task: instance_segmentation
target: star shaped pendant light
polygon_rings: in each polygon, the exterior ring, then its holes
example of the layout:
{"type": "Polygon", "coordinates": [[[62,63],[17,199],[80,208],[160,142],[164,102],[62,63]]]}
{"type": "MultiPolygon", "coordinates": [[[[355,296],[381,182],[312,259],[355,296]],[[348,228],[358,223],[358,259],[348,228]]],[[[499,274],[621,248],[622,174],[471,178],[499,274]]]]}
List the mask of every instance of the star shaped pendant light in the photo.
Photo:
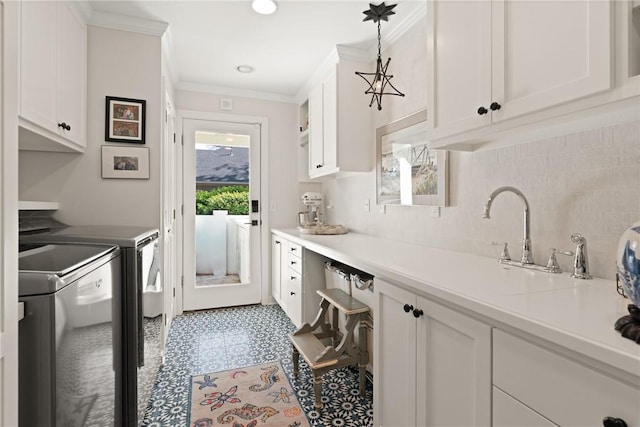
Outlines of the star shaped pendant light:
{"type": "Polygon", "coordinates": [[[366,16],[363,21],[367,21],[371,20],[377,24],[377,33],[378,49],[375,73],[356,72],[356,74],[364,79],[369,86],[365,93],[372,95],[371,101],[368,107],[371,107],[376,101],[378,110],[382,110],[382,95],[394,95],[404,97],[405,95],[396,89],[390,81],[393,76],[386,73],[391,59],[389,57],[383,66],[381,55],[381,21],[383,20],[388,22],[389,16],[394,15],[393,9],[398,5],[387,5],[383,2],[379,5],[370,4],[370,9],[363,12],[366,16]]]}

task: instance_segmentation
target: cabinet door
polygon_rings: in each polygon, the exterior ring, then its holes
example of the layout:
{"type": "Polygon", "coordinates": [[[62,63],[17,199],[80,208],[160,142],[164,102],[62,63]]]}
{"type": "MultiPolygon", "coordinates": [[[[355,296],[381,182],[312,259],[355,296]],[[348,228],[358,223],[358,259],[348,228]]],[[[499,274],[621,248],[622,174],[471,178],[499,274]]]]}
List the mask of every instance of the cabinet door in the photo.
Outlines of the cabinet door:
{"type": "Polygon", "coordinates": [[[282,276],[281,272],[282,256],[282,249],[283,245],[280,237],[274,235],[272,238],[272,255],[271,274],[271,278],[272,294],[277,303],[282,306],[281,299],[281,280],[282,276]]]}
{"type": "Polygon", "coordinates": [[[491,328],[487,325],[419,296],[416,307],[425,313],[417,319],[417,387],[416,391],[417,409],[417,426],[441,426],[445,425],[466,426],[490,426],[491,419],[491,328]]]}
{"type": "Polygon", "coordinates": [[[411,314],[403,310],[404,304],[415,305],[415,295],[409,292],[376,278],[374,296],[375,325],[374,330],[374,391],[374,426],[409,426],[416,425],[416,320],[411,314]]]}
{"type": "Polygon", "coordinates": [[[490,124],[490,113],[478,114],[478,109],[482,107],[488,110],[491,98],[491,6],[493,2],[485,1],[454,1],[442,0],[428,2],[428,14],[429,26],[427,42],[428,68],[427,78],[430,137],[434,139],[456,134],[490,124]]]}
{"type": "Polygon", "coordinates": [[[611,88],[611,6],[609,1],[596,0],[578,1],[533,1],[508,0],[493,3],[493,33],[492,100],[500,104],[502,108],[492,113],[493,122],[514,117],[607,90],[611,88]]]}
{"type": "Polygon", "coordinates": [[[338,136],[338,105],[337,90],[337,73],[334,69],[323,83],[323,173],[337,168],[338,162],[337,154],[338,136]]]}
{"type": "Polygon", "coordinates": [[[70,5],[62,2],[54,2],[57,4],[56,11],[56,91],[55,95],[56,103],[56,121],[60,123],[65,122],[71,129],[65,130],[59,127],[59,131],[63,137],[86,148],[86,131],[85,127],[86,119],[86,24],[75,14],[70,5]]]}
{"type": "Polygon", "coordinates": [[[21,10],[20,83],[20,116],[53,132],[57,132],[54,69],[56,50],[55,40],[56,34],[54,17],[56,13],[56,2],[25,1],[20,3],[21,10]]]}
{"type": "Polygon", "coordinates": [[[322,85],[318,85],[309,94],[309,154],[309,176],[317,175],[323,164],[323,90],[322,85]]]}

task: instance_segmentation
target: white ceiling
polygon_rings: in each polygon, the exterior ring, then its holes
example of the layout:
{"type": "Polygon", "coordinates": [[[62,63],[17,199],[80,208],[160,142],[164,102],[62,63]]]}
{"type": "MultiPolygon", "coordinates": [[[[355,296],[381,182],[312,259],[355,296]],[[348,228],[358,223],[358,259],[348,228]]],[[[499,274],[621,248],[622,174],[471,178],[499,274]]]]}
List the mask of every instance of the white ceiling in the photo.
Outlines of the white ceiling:
{"type": "MultiPolygon", "coordinates": [[[[173,79],[178,87],[199,87],[214,90],[224,88],[225,94],[240,93],[268,96],[274,95],[292,99],[314,72],[330,54],[337,44],[371,50],[371,60],[375,59],[377,25],[371,21],[363,22],[363,11],[369,9],[369,1],[326,0],[322,1],[298,0],[279,0],[277,12],[270,16],[259,15],[252,10],[250,0],[220,0],[198,1],[168,0],[129,0],[125,1],[90,1],[93,11],[124,15],[168,24],[169,57],[172,64],[173,79]],[[256,71],[246,75],[235,70],[238,65],[252,65],[256,71]]],[[[395,0],[398,4],[388,22],[382,22],[383,52],[385,47],[385,40],[401,32],[426,10],[426,0],[395,0]]]]}

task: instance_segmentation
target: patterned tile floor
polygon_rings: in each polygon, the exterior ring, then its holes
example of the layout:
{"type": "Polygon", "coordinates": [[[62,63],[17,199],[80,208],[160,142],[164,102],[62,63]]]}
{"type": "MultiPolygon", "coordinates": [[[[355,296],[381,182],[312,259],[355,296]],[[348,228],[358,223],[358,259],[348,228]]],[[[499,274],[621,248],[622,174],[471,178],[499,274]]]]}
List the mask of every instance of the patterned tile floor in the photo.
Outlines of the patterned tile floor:
{"type": "Polygon", "coordinates": [[[316,411],[313,406],[313,393],[312,374],[302,359],[299,379],[293,379],[290,343],[287,334],[296,328],[278,305],[263,306],[255,305],[199,312],[189,313],[174,319],[169,335],[166,351],[166,363],[160,370],[143,422],[143,427],[187,426],[189,405],[188,401],[191,375],[221,371],[279,360],[285,371],[312,426],[372,426],[372,390],[369,382],[366,399],[359,396],[357,369],[344,368],[328,372],[323,377],[322,411],[316,411]]]}

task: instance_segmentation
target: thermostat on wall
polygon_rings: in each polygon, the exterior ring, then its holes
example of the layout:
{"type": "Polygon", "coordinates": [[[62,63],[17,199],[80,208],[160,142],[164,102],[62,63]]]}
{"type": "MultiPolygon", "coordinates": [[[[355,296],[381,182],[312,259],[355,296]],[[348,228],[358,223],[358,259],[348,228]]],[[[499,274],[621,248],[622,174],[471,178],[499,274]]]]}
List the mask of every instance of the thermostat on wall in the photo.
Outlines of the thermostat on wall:
{"type": "Polygon", "coordinates": [[[231,99],[221,98],[220,101],[220,109],[223,110],[228,110],[228,111],[232,110],[232,101],[231,99]]]}

